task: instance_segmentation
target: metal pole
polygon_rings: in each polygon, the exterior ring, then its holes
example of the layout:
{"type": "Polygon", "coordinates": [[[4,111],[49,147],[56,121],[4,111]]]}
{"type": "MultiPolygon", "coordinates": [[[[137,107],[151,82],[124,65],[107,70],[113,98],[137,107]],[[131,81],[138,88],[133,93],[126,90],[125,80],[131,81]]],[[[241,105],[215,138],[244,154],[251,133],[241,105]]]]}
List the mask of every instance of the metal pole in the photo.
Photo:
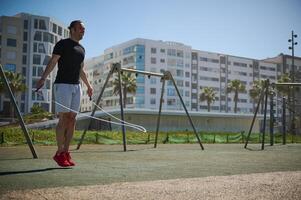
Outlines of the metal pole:
{"type": "MultiPolygon", "coordinates": [[[[96,104],[98,105],[101,99],[107,84],[114,70],[114,68],[113,66],[111,70],[110,70],[105,82],[98,98],[96,104]]],[[[84,131],[78,144],[76,149],[78,150],[82,144],[87,130],[90,128],[92,120],[90,117],[88,120],[88,125],[84,131]]],[[[91,116],[95,116],[94,115],[97,108],[96,106],[95,106],[91,114],[91,116]]]]}
{"type": "Polygon", "coordinates": [[[179,97],[181,102],[183,106],[187,116],[192,127],[198,141],[202,149],[203,151],[204,149],[204,148],[198,135],[195,128],[193,123],[191,117],[188,112],[184,102],[178,89],[176,85],[175,81],[172,76],[170,72],[168,72],[170,75],[172,81],[177,92],[178,96],[179,97]]]}
{"type": "Polygon", "coordinates": [[[286,143],[286,101],[285,97],[283,97],[282,108],[282,133],[283,145],[287,144],[286,143]]]}
{"type": "Polygon", "coordinates": [[[246,140],[244,148],[248,148],[247,147],[249,141],[250,135],[252,131],[256,117],[260,106],[261,101],[263,100],[265,88],[262,88],[260,97],[258,101],[257,105],[252,121],[248,134],[246,140]]]}
{"type": "Polygon", "coordinates": [[[270,145],[273,146],[274,144],[274,112],[273,108],[274,110],[273,106],[274,102],[273,101],[273,94],[270,94],[270,145]]]}
{"type": "Polygon", "coordinates": [[[263,129],[262,144],[261,149],[264,150],[265,137],[266,123],[267,107],[267,103],[269,88],[269,80],[268,78],[265,82],[265,100],[264,115],[263,129]]]}
{"type": "Polygon", "coordinates": [[[165,77],[164,77],[160,80],[162,80],[162,87],[160,100],[159,113],[157,120],[157,124],[156,131],[155,139],[154,148],[158,147],[157,146],[158,133],[159,131],[160,121],[162,106],[163,102],[163,98],[165,86],[165,77]]]}
{"type": "Polygon", "coordinates": [[[119,88],[119,94],[120,98],[119,98],[121,113],[122,126],[123,142],[124,151],[126,151],[126,136],[124,122],[124,115],[123,106],[122,95],[122,91],[121,74],[120,65],[119,63],[115,64],[119,66],[116,66],[118,74],[119,88]]]}
{"type": "Polygon", "coordinates": [[[36,151],[34,147],[31,139],[29,135],[28,131],[26,127],[22,116],[20,111],[18,107],[14,96],[10,87],[7,79],[4,72],[1,63],[0,66],[0,74],[2,78],[4,81],[5,86],[9,94],[10,99],[13,104],[15,110],[21,127],[25,137],[28,145],[30,149],[34,159],[38,158],[36,151]]]}

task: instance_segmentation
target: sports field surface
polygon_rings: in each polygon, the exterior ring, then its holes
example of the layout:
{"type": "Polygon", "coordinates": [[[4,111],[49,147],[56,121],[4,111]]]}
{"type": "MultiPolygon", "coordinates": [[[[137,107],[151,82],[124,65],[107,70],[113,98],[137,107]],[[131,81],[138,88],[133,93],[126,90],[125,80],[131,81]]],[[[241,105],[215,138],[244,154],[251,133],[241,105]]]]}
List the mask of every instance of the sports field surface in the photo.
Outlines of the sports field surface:
{"type": "Polygon", "coordinates": [[[77,165],[71,168],[62,168],[57,166],[52,157],[56,149],[56,146],[35,146],[38,153],[39,159],[33,159],[27,146],[0,147],[0,199],[301,199],[301,144],[294,144],[267,146],[261,152],[259,144],[250,144],[247,149],[243,149],[243,144],[204,144],[205,149],[203,152],[198,144],[159,144],[155,150],[152,145],[128,145],[128,151],[124,153],[122,145],[82,145],[80,150],[76,150],[74,145],[71,153],[77,165]]]}

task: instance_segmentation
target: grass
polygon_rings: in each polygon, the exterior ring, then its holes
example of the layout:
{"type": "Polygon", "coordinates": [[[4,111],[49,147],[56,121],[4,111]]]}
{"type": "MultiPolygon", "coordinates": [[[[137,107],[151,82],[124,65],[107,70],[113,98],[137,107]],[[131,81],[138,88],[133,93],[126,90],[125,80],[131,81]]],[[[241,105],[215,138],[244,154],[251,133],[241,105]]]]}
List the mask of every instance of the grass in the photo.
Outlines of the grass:
{"type": "MultiPolygon", "coordinates": [[[[244,143],[248,134],[243,132],[239,133],[210,132],[200,132],[199,135],[201,139],[202,143],[244,143]]],[[[87,131],[85,137],[84,144],[122,144],[123,140],[122,133],[117,131],[87,131]]],[[[197,139],[194,132],[184,131],[179,131],[175,132],[159,132],[158,137],[158,143],[180,144],[191,143],[197,143],[197,139]]],[[[12,127],[8,127],[0,129],[0,143],[2,146],[21,145],[26,143],[22,130],[20,128],[12,127]]],[[[30,136],[35,144],[48,145],[56,145],[55,130],[29,130],[30,136]]],[[[138,132],[134,132],[126,131],[126,139],[128,144],[153,144],[155,141],[155,133],[153,132],[144,133],[138,132]]],[[[261,143],[262,138],[262,134],[258,133],[252,133],[250,136],[249,143],[261,143]]],[[[299,135],[295,136],[295,135],[288,134],[286,140],[287,143],[301,143],[301,136],[299,135]]],[[[73,138],[72,144],[77,144],[79,141],[83,132],[84,131],[75,131],[74,140],[73,138]]],[[[282,134],[276,133],[274,136],[275,143],[282,143],[282,134]]],[[[265,142],[268,144],[270,140],[268,132],[265,137],[265,142]]]]}

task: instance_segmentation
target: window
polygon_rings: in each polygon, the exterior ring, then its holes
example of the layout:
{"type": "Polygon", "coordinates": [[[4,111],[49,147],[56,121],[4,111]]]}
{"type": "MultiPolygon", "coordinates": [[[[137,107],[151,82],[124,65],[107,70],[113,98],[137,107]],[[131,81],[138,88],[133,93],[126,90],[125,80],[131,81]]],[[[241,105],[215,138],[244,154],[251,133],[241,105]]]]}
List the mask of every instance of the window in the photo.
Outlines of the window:
{"type": "Polygon", "coordinates": [[[27,63],[27,57],[28,56],[24,55],[22,57],[22,64],[26,65],[27,63]]]}
{"type": "Polygon", "coordinates": [[[23,27],[26,31],[28,28],[28,20],[24,20],[23,25],[23,27]]]}
{"type": "Polygon", "coordinates": [[[43,60],[43,65],[47,65],[48,64],[51,57],[49,55],[45,55],[44,62],[43,60]]]}
{"type": "Polygon", "coordinates": [[[185,77],[188,78],[190,77],[190,73],[189,72],[185,72],[185,77]]]}
{"type": "Polygon", "coordinates": [[[32,76],[36,76],[36,71],[37,67],[34,66],[32,72],[32,76]]]}
{"type": "Polygon", "coordinates": [[[42,41],[42,33],[40,31],[36,31],[34,36],[34,40],[37,41],[42,41]]]}
{"type": "Polygon", "coordinates": [[[38,73],[37,74],[39,77],[42,76],[44,69],[43,71],[43,67],[38,67],[38,73]]]}
{"type": "Polygon", "coordinates": [[[151,58],[151,64],[156,64],[156,58],[152,57],[151,58]]]}
{"type": "Polygon", "coordinates": [[[41,53],[46,53],[45,48],[43,43],[39,43],[38,48],[38,52],[41,53]]]}
{"type": "Polygon", "coordinates": [[[184,54],[182,50],[177,50],[177,57],[179,57],[183,58],[184,56],[184,54]]]}
{"type": "Polygon", "coordinates": [[[17,43],[16,39],[14,39],[8,38],[7,41],[7,46],[14,47],[18,46],[17,45],[17,43]]]}
{"type": "Polygon", "coordinates": [[[4,70],[14,72],[16,72],[16,65],[15,64],[11,64],[7,63],[4,67],[4,70]]]}
{"type": "Polygon", "coordinates": [[[23,53],[25,53],[27,52],[27,44],[25,42],[23,45],[23,51],[22,49],[23,53]]]}
{"type": "Polygon", "coordinates": [[[156,54],[156,48],[151,48],[151,52],[152,54],[156,54]]]}
{"type": "Polygon", "coordinates": [[[165,49],[160,49],[160,53],[165,53],[165,49]]]}
{"type": "Polygon", "coordinates": [[[150,78],[150,83],[152,84],[156,84],[156,80],[158,79],[155,78],[150,78]]]}
{"type": "Polygon", "coordinates": [[[183,85],[183,80],[177,80],[177,86],[182,87],[183,85]]]}
{"type": "Polygon", "coordinates": [[[22,67],[22,74],[25,78],[26,76],[26,67],[22,67]]]}
{"type": "Polygon", "coordinates": [[[58,35],[62,36],[62,27],[58,26],[58,35]]]}
{"type": "Polygon", "coordinates": [[[185,87],[190,87],[190,82],[189,81],[185,81],[185,87]]]}
{"type": "Polygon", "coordinates": [[[43,41],[45,42],[49,42],[54,43],[54,38],[52,34],[45,32],[43,32],[43,41]]]}
{"type": "Polygon", "coordinates": [[[34,28],[37,29],[38,29],[38,19],[34,19],[34,28]]]}
{"type": "Polygon", "coordinates": [[[39,20],[39,29],[44,30],[46,30],[46,27],[45,20],[39,20]]]}
{"type": "Polygon", "coordinates": [[[33,64],[36,64],[40,65],[41,61],[41,55],[34,54],[33,57],[33,64]]]}
{"type": "Polygon", "coordinates": [[[145,100],[144,97],[140,96],[137,96],[136,99],[136,104],[140,105],[138,104],[144,104],[145,100]]]}
{"type": "Polygon", "coordinates": [[[17,31],[17,28],[15,26],[9,25],[7,27],[7,33],[10,34],[16,35],[17,31]]]}
{"type": "Polygon", "coordinates": [[[165,63],[165,59],[160,59],[161,64],[162,63],[165,63]]]}
{"type": "Polygon", "coordinates": [[[247,67],[247,64],[238,62],[233,62],[233,64],[234,66],[247,67]]]}
{"type": "Polygon", "coordinates": [[[185,91],[185,96],[188,97],[190,96],[190,92],[189,91],[185,91]]]}
{"type": "Polygon", "coordinates": [[[150,101],[151,106],[152,105],[156,104],[156,99],[155,98],[151,98],[150,101]]]}
{"type": "Polygon", "coordinates": [[[139,94],[144,94],[144,87],[142,86],[138,86],[137,89],[136,93],[139,94]]]}
{"type": "Polygon", "coordinates": [[[53,23],[52,30],[53,33],[57,33],[57,25],[53,23]]]}
{"type": "Polygon", "coordinates": [[[182,77],[184,76],[183,70],[177,70],[176,73],[177,71],[177,76],[182,77]]]}
{"type": "Polygon", "coordinates": [[[27,41],[28,39],[28,32],[23,32],[23,41],[27,41]]]}
{"type": "Polygon", "coordinates": [[[175,89],[171,88],[168,88],[167,91],[167,96],[175,96],[175,89]]]}
{"type": "Polygon", "coordinates": [[[176,102],[175,99],[167,99],[167,105],[171,105],[169,106],[174,105],[175,105],[176,102]]]}
{"type": "Polygon", "coordinates": [[[156,88],[150,88],[150,94],[156,94],[156,88]]]}

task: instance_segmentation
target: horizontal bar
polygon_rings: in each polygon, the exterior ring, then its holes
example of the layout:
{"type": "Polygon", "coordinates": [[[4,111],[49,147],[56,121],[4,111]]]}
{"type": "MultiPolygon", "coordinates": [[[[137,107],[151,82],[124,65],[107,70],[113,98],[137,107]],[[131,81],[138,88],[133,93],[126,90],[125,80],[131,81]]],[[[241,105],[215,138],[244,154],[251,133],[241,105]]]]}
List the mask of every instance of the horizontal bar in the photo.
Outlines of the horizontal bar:
{"type": "Polygon", "coordinates": [[[277,85],[281,85],[294,86],[301,86],[301,83],[271,83],[277,85]]]}
{"type": "Polygon", "coordinates": [[[135,73],[147,75],[153,76],[164,77],[164,76],[163,74],[150,72],[143,71],[132,69],[126,68],[122,68],[119,70],[131,73],[135,73]]]}

